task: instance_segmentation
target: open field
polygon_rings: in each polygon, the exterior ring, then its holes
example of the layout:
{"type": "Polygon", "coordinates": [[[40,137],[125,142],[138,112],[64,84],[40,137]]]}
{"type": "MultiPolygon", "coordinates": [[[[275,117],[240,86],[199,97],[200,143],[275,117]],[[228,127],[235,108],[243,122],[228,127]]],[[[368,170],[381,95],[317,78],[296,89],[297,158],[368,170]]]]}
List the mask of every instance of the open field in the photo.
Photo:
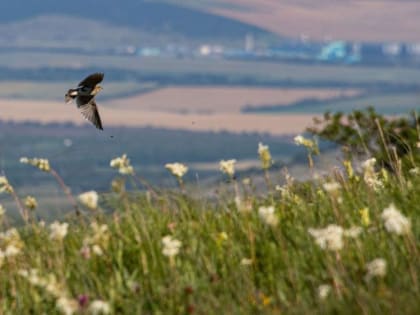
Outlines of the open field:
{"type": "MultiPolygon", "coordinates": [[[[238,133],[243,132],[252,132],[269,133],[277,135],[299,133],[312,122],[313,115],[294,115],[296,114],[278,116],[255,114],[249,114],[245,115],[238,113],[218,113],[209,115],[156,112],[145,110],[114,108],[110,106],[101,106],[100,111],[105,130],[107,126],[120,126],[135,127],[148,126],[197,131],[229,131],[238,133]]],[[[75,105],[66,105],[59,102],[39,101],[0,100],[0,111],[2,120],[29,121],[36,121],[44,123],[53,122],[72,122],[76,124],[83,124],[86,122],[79,113],[75,105]]]]}
{"type": "MultiPolygon", "coordinates": [[[[314,65],[272,62],[237,61],[217,59],[200,59],[144,58],[133,56],[98,56],[94,58],[85,55],[71,54],[31,53],[16,52],[18,53],[0,53],[0,67],[24,71],[44,71],[40,68],[63,69],[67,71],[85,69],[97,69],[105,72],[124,71],[127,76],[141,79],[148,78],[148,82],[153,78],[178,79],[180,80],[189,75],[204,77],[216,76],[220,79],[224,78],[228,82],[234,82],[240,80],[247,80],[255,84],[280,84],[294,86],[304,85],[312,87],[326,86],[356,86],[363,88],[367,85],[374,85],[381,86],[386,84],[414,86],[420,84],[420,72],[417,68],[396,66],[392,67],[358,67],[342,65],[314,65]]],[[[120,78],[107,76],[107,80],[115,80],[120,78]]]]}
{"type": "MultiPolygon", "coordinates": [[[[68,89],[77,86],[79,81],[62,81],[57,82],[33,81],[0,81],[0,98],[5,99],[43,100],[64,100],[64,95],[68,89]]],[[[104,86],[106,93],[106,97],[110,98],[123,95],[135,94],[155,88],[155,84],[151,83],[141,83],[121,81],[117,82],[106,82],[106,86],[104,86]]]]}
{"type": "Polygon", "coordinates": [[[161,112],[199,113],[203,114],[224,113],[239,113],[244,106],[250,105],[255,106],[277,103],[286,105],[306,99],[327,100],[332,98],[358,96],[362,91],[351,89],[312,89],[298,88],[294,89],[274,88],[232,87],[216,87],[208,86],[202,87],[185,86],[181,87],[170,87],[156,90],[146,94],[141,94],[136,96],[113,100],[109,106],[125,109],[147,110],[161,112]]]}
{"type": "Polygon", "coordinates": [[[420,3],[416,1],[393,1],[387,0],[365,1],[349,0],[351,1],[313,0],[225,0],[224,3],[233,4],[233,7],[216,5],[205,3],[205,7],[212,12],[258,26],[281,35],[296,37],[304,35],[312,39],[340,39],[360,41],[403,41],[418,42],[420,38],[418,31],[420,27],[420,21],[418,17],[420,13],[420,3]]]}
{"type": "Polygon", "coordinates": [[[311,113],[316,114],[321,114],[327,111],[334,112],[338,111],[345,112],[350,112],[357,109],[364,109],[368,107],[374,107],[380,112],[386,114],[400,114],[407,113],[414,109],[419,108],[420,104],[420,90],[419,92],[391,93],[373,93],[347,99],[337,99],[321,101],[306,101],[298,102],[295,104],[284,106],[284,105],[258,106],[252,107],[252,110],[246,109],[246,112],[255,113],[275,114],[296,113],[294,114],[302,113],[307,114],[311,113]]]}

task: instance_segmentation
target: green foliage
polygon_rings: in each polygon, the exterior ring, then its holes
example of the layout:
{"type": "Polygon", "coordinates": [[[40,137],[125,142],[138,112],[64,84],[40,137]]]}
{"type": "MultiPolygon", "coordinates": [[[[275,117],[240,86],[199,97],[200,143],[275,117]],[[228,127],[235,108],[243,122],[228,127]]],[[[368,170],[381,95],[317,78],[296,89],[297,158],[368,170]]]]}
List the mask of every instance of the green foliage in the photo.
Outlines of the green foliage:
{"type": "Polygon", "coordinates": [[[346,153],[350,155],[375,157],[378,163],[389,168],[393,165],[397,156],[402,158],[409,168],[413,167],[413,162],[420,160],[417,153],[420,140],[420,119],[414,111],[410,117],[386,117],[377,113],[373,108],[369,108],[364,111],[356,110],[349,114],[337,113],[332,114],[328,112],[324,114],[323,120],[315,120],[315,126],[308,129],[309,132],[320,137],[322,139],[334,142],[344,147],[346,153]]]}

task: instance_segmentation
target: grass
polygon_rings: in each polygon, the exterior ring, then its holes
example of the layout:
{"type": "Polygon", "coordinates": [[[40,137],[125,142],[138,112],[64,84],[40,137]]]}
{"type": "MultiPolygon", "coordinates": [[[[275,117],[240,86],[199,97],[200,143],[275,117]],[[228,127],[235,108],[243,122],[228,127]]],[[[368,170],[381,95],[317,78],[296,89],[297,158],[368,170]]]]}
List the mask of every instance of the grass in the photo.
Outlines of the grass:
{"type": "MultiPolygon", "coordinates": [[[[252,181],[233,179],[220,186],[210,198],[190,193],[187,184],[185,192],[151,189],[146,192],[117,190],[101,196],[100,208],[85,211],[81,217],[71,215],[61,219],[69,224],[67,233],[54,237],[51,226],[35,220],[36,209],[29,222],[18,229],[19,237],[4,234],[0,235],[1,260],[0,275],[1,312],[5,314],[60,314],[60,306],[67,305],[69,313],[90,313],[94,299],[104,301],[115,314],[358,314],[414,314],[419,312],[419,253],[420,223],[418,213],[420,209],[420,177],[413,172],[405,174],[398,172],[393,176],[384,170],[378,172],[353,175],[338,169],[323,178],[301,183],[289,179],[280,189],[266,176],[267,189],[262,193],[257,191],[252,181]],[[332,250],[322,249],[308,231],[313,228],[323,228],[333,223],[344,228],[359,227],[361,232],[357,237],[343,237],[343,247],[332,250]],[[392,203],[412,222],[402,235],[394,234],[384,223],[381,212],[392,203]],[[377,258],[385,259],[387,266],[384,276],[367,276],[368,263],[377,258]],[[168,235],[182,244],[172,243],[172,256],[165,256],[163,238],[168,235]],[[375,190],[364,180],[368,174],[384,187],[375,190]],[[318,292],[320,285],[327,285],[329,292],[323,299],[318,292]],[[7,254],[7,245],[14,245],[18,250],[17,255],[7,254]],[[264,215],[262,207],[273,207],[274,214],[264,215]],[[325,182],[334,182],[338,188],[327,189],[325,182]],[[363,217],[358,210],[368,208],[363,217]],[[241,203],[234,202],[240,197],[241,203]]],[[[4,232],[11,228],[6,217],[2,224],[4,232]]],[[[122,180],[136,180],[136,175],[122,180]]]]}

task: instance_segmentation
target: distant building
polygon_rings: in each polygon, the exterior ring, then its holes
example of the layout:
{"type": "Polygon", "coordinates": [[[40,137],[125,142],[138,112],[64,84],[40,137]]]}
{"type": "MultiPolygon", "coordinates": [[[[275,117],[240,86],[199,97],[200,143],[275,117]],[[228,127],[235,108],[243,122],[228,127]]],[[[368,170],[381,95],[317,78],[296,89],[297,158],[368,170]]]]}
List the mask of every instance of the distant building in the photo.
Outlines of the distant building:
{"type": "Polygon", "coordinates": [[[360,46],[357,44],[351,44],[344,41],[333,41],[324,46],[321,51],[317,57],[318,60],[325,61],[335,62],[340,61],[348,63],[353,63],[361,61],[360,54],[360,46]]]}

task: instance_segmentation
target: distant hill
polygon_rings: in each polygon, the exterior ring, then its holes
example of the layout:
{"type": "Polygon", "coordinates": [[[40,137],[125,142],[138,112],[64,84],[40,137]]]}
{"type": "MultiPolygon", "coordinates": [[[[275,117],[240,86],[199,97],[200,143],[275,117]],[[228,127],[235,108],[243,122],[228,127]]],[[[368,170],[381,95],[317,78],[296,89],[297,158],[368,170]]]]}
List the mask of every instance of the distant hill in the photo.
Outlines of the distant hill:
{"type": "Polygon", "coordinates": [[[111,24],[117,27],[124,27],[149,33],[160,34],[165,33],[182,35],[191,38],[240,38],[251,32],[257,35],[267,33],[262,28],[194,8],[190,8],[170,3],[152,2],[144,0],[122,0],[118,1],[112,0],[73,0],[69,1],[47,0],[14,0],[14,1],[0,1],[0,24],[22,21],[40,16],[51,15],[64,15],[76,18],[88,19],[99,22],[111,24]]]}
{"type": "MultiPolygon", "coordinates": [[[[216,1],[196,0],[199,4],[209,12],[221,15],[254,25],[284,36],[295,37],[303,36],[306,38],[322,40],[327,39],[338,39],[362,41],[399,41],[420,42],[420,36],[420,1],[406,0],[345,0],[338,1],[326,0],[220,0],[216,1]]],[[[181,2],[186,0],[177,0],[181,2]]]]}

